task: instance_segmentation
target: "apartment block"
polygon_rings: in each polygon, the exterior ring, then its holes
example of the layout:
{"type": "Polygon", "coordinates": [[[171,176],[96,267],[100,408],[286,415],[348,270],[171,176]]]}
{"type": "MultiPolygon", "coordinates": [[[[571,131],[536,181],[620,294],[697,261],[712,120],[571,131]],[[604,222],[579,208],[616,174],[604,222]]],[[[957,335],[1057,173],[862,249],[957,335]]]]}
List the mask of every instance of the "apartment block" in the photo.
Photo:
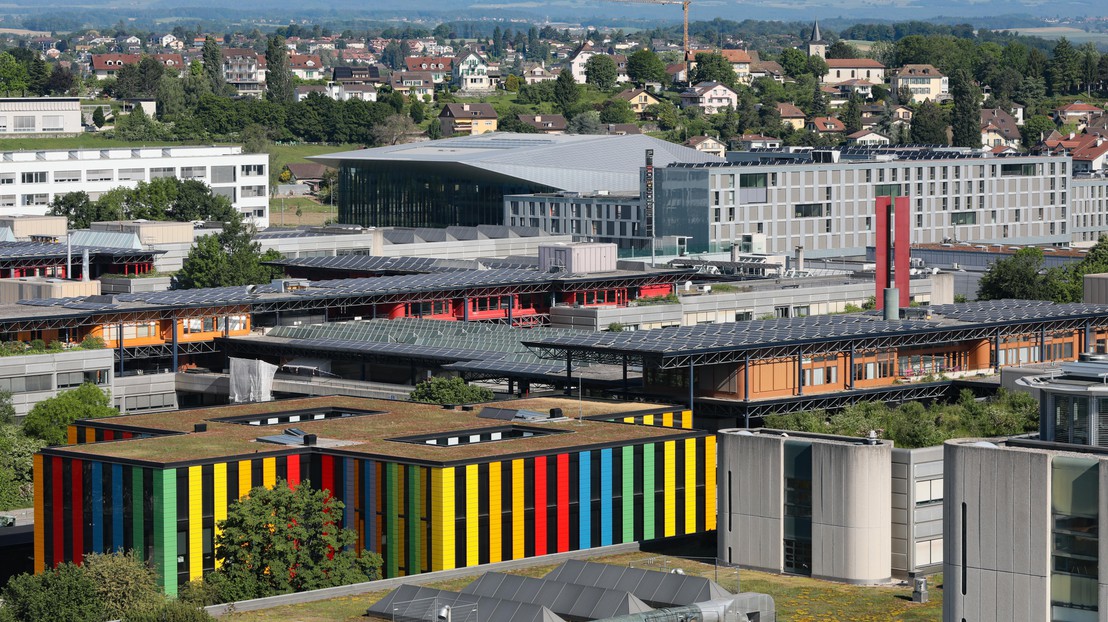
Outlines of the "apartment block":
{"type": "Polygon", "coordinates": [[[0,158],[0,215],[24,214],[43,215],[57,196],[76,191],[85,191],[93,201],[111,189],[122,186],[132,187],[141,182],[163,177],[200,180],[209,185],[215,194],[228,198],[233,206],[260,228],[268,226],[268,155],[243,153],[241,147],[155,147],[2,152],[0,158]]]}

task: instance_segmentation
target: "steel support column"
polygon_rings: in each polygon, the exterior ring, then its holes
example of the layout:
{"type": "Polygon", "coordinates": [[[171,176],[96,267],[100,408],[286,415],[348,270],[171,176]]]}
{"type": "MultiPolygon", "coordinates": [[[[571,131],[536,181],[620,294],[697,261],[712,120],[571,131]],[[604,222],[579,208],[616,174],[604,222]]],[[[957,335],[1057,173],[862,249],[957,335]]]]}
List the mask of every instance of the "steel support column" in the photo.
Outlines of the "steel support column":
{"type": "Polygon", "coordinates": [[[689,365],[689,374],[688,378],[689,386],[689,399],[688,397],[689,410],[692,411],[693,409],[695,393],[695,368],[694,361],[690,358],[689,365]]]}
{"type": "Polygon", "coordinates": [[[743,400],[749,403],[750,397],[750,371],[751,359],[748,351],[743,362],[743,400]]]}
{"type": "Polygon", "coordinates": [[[179,358],[178,335],[179,327],[177,318],[175,317],[171,319],[172,325],[171,336],[172,358],[173,371],[176,372],[179,368],[179,358]]]}
{"type": "Polygon", "coordinates": [[[566,352],[566,385],[565,394],[570,396],[572,385],[572,351],[567,349],[566,352]]]}
{"type": "Polygon", "coordinates": [[[796,352],[796,384],[797,390],[796,394],[799,396],[803,396],[803,355],[802,351],[799,347],[796,352]]]}
{"type": "Polygon", "coordinates": [[[1039,362],[1041,363],[1047,361],[1046,350],[1046,332],[1045,325],[1041,325],[1039,332],[1039,362]]]}
{"type": "Polygon", "coordinates": [[[855,357],[855,347],[853,343],[851,343],[848,353],[848,363],[846,372],[847,374],[847,388],[853,390],[855,387],[855,377],[854,373],[855,357]]]}
{"type": "Polygon", "coordinates": [[[117,324],[117,339],[119,351],[119,375],[121,378],[124,374],[124,361],[125,357],[124,340],[123,336],[124,334],[124,325],[122,321],[117,324]]]}

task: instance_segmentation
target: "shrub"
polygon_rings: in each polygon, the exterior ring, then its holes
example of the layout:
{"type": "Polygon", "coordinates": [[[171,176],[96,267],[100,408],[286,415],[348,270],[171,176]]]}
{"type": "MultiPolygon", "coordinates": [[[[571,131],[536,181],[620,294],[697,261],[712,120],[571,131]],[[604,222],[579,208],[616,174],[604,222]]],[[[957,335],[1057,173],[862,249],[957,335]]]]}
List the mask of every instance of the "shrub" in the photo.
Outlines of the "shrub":
{"type": "Polygon", "coordinates": [[[101,622],[108,619],[94,581],[82,567],[67,562],[60,564],[55,568],[39,574],[21,574],[10,579],[3,591],[3,619],[18,622],[39,622],[49,620],[64,620],[68,622],[101,622]]]}
{"type": "Polygon", "coordinates": [[[106,347],[106,343],[105,340],[99,337],[90,335],[84,338],[79,345],[80,349],[91,350],[102,349],[106,347]]]}
{"type": "Polygon", "coordinates": [[[411,401],[439,404],[468,404],[491,401],[494,397],[494,392],[486,388],[468,384],[462,379],[458,377],[434,377],[416,385],[410,396],[411,401]]]}
{"type": "Polygon", "coordinates": [[[152,568],[134,556],[133,552],[90,555],[85,556],[83,567],[87,575],[93,580],[107,619],[125,619],[136,612],[154,609],[164,602],[164,597],[157,584],[157,576],[152,568]]]}

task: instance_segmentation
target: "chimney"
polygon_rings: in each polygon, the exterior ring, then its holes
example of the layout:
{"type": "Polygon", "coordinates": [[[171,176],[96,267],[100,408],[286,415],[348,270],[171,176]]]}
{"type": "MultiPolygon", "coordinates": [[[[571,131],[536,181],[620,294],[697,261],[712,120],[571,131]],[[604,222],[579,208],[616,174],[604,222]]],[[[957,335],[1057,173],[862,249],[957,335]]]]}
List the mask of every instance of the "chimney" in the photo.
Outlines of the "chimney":
{"type": "Polygon", "coordinates": [[[207,431],[207,423],[195,423],[194,426],[194,432],[198,433],[207,431]]]}
{"type": "Polygon", "coordinates": [[[306,446],[315,446],[317,443],[317,435],[313,434],[305,434],[303,437],[303,444],[306,446]]]}
{"type": "Polygon", "coordinates": [[[85,282],[89,281],[89,272],[90,268],[89,265],[90,261],[89,256],[89,252],[87,248],[85,248],[82,253],[82,281],[85,282]]]}
{"type": "Polygon", "coordinates": [[[468,103],[464,103],[466,104],[463,104],[462,109],[464,111],[468,111],[470,110],[470,106],[468,103]]]}
{"type": "Polygon", "coordinates": [[[794,269],[799,271],[804,269],[804,246],[795,246],[795,264],[794,269]]]}

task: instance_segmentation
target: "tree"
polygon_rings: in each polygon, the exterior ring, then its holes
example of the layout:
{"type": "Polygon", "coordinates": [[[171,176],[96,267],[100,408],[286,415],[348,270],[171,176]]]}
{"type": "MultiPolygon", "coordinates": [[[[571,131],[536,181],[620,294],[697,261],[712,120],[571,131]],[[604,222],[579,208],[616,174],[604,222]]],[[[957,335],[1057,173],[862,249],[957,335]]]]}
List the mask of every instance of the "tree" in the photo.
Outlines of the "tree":
{"type": "Polygon", "coordinates": [[[795,78],[808,72],[808,56],[801,51],[793,48],[788,48],[783,50],[779,61],[782,68],[786,75],[795,78]]]}
{"type": "Polygon", "coordinates": [[[68,562],[39,574],[21,574],[10,579],[3,590],[3,619],[15,622],[37,622],[47,620],[64,620],[68,622],[101,622],[107,619],[105,610],[99,598],[95,582],[81,567],[68,562]]]}
{"type": "Polygon", "coordinates": [[[1036,145],[1052,132],[1057,129],[1055,122],[1050,117],[1043,115],[1036,115],[1027,119],[1024,124],[1020,129],[1022,145],[1026,148],[1030,148],[1036,145]]]}
{"type": "Polygon", "coordinates": [[[359,557],[352,548],[357,541],[356,531],[340,527],[344,504],[328,490],[313,490],[306,480],[291,489],[287,480],[279,479],[273,489],[253,488],[247,497],[229,505],[226,520],[222,521],[215,542],[215,556],[221,565],[205,579],[218,587],[225,602],[258,598],[287,593],[319,589],[379,579],[381,560],[377,554],[364,550],[359,557]]]}
{"type": "Polygon", "coordinates": [[[737,80],[733,65],[721,55],[716,53],[696,53],[695,58],[695,67],[690,74],[690,83],[695,84],[702,82],[717,82],[733,88],[737,80]]]}
{"type": "Polygon", "coordinates": [[[817,80],[812,87],[812,102],[809,108],[808,118],[822,117],[828,115],[828,104],[826,95],[823,92],[820,84],[817,80]]]}
{"type": "Polygon", "coordinates": [[[853,45],[849,44],[842,40],[838,40],[831,44],[827,50],[826,57],[830,59],[853,59],[858,58],[859,54],[857,49],[853,45]]]}
{"type": "Polygon", "coordinates": [[[615,86],[618,76],[618,69],[612,57],[606,54],[594,54],[588,58],[585,65],[586,83],[596,86],[599,90],[606,91],[611,90],[615,86]]]}
{"type": "Polygon", "coordinates": [[[104,554],[98,553],[86,555],[82,565],[87,576],[93,580],[106,620],[124,619],[138,612],[153,609],[162,603],[165,598],[157,585],[157,576],[152,567],[136,557],[133,552],[104,554]]]}
{"type": "Polygon", "coordinates": [[[203,73],[206,78],[212,93],[221,95],[227,93],[228,87],[224,79],[223,68],[222,50],[218,43],[210,36],[206,36],[202,51],[203,73]]]}
{"type": "Polygon", "coordinates": [[[201,237],[190,251],[175,279],[175,287],[179,289],[251,285],[267,283],[281,275],[281,269],[263,265],[263,261],[279,259],[280,255],[271,250],[263,254],[259,243],[253,240],[252,227],[244,224],[240,217],[225,223],[221,233],[201,237]]]}
{"type": "Polygon", "coordinates": [[[106,121],[103,111],[103,108],[97,104],[94,109],[92,117],[93,122],[97,128],[101,128],[105,125],[106,121]]]}
{"type": "Polygon", "coordinates": [[[36,404],[23,420],[23,432],[30,437],[42,440],[49,445],[62,445],[66,443],[68,426],[79,419],[94,419],[114,416],[120,414],[111,404],[110,394],[91,383],[85,383],[75,389],[61,392],[55,397],[46,399],[36,404]]]}
{"type": "Polygon", "coordinates": [[[13,55],[7,52],[0,52],[0,92],[11,95],[11,94],[20,95],[27,89],[27,81],[28,79],[25,66],[17,61],[13,55]]]}
{"type": "Polygon", "coordinates": [[[652,82],[665,83],[667,78],[665,63],[651,50],[644,48],[636,51],[629,56],[627,62],[627,72],[630,79],[637,84],[642,85],[652,82]]]}
{"type": "Polygon", "coordinates": [[[165,66],[152,56],[144,55],[137,64],[124,65],[118,69],[113,94],[119,99],[156,99],[162,78],[165,73],[165,66]]]}
{"type": "Polygon", "coordinates": [[[807,57],[807,73],[813,76],[818,80],[822,81],[823,77],[828,74],[828,66],[825,60],[818,56],[815,55],[807,57]]]}
{"type": "Polygon", "coordinates": [[[406,42],[400,41],[391,41],[384,49],[381,54],[380,61],[390,68],[396,71],[402,70],[405,66],[405,59],[407,55],[407,46],[406,42]]]}
{"type": "Polygon", "coordinates": [[[382,122],[373,126],[371,130],[375,145],[380,146],[396,145],[405,142],[405,138],[419,133],[419,129],[408,115],[395,114],[388,117],[382,122]]]}
{"type": "MultiPolygon", "coordinates": [[[[0,424],[0,510],[29,507],[33,501],[33,455],[46,446],[43,441],[31,438],[24,434],[18,425],[11,423],[0,424]]],[[[7,417],[14,417],[14,412],[9,395],[3,401],[7,417]]]]}
{"type": "Polygon", "coordinates": [[[282,103],[292,103],[295,99],[291,70],[284,38],[279,35],[273,35],[267,39],[266,58],[266,100],[282,103]]]}
{"type": "Polygon", "coordinates": [[[617,98],[605,102],[599,114],[599,122],[607,124],[614,124],[633,123],[637,117],[631,105],[628,101],[617,98]]]}
{"type": "Polygon", "coordinates": [[[581,113],[573,117],[567,124],[566,134],[590,134],[594,135],[603,133],[604,129],[600,120],[600,114],[596,111],[590,110],[581,113]]]}
{"type": "Polygon", "coordinates": [[[1080,76],[1081,82],[1085,89],[1087,95],[1091,95],[1092,90],[1099,82],[1099,67],[1101,59],[1100,53],[1094,42],[1089,42],[1082,45],[1078,48],[1079,61],[1080,65],[1080,76]]]}
{"type": "Polygon", "coordinates": [[[925,101],[919,107],[912,119],[910,138],[911,142],[921,144],[944,145],[948,144],[947,135],[947,122],[945,114],[938,105],[930,101],[925,101]]]}
{"type": "Polygon", "coordinates": [[[454,405],[480,403],[491,401],[494,397],[493,392],[486,388],[468,384],[461,377],[452,377],[448,378],[436,376],[417,384],[409,396],[410,400],[418,402],[437,404],[450,404],[454,405]]]}
{"type": "Polygon", "coordinates": [[[553,100],[563,113],[567,113],[580,98],[580,89],[571,72],[567,70],[563,70],[554,82],[553,93],[553,100]]]}
{"type": "Polygon", "coordinates": [[[952,144],[958,147],[981,148],[981,96],[980,91],[973,83],[967,71],[960,69],[951,78],[951,91],[954,102],[952,113],[952,144]]]}
{"type": "Polygon", "coordinates": [[[46,95],[48,90],[49,70],[44,58],[36,54],[30,63],[25,65],[27,70],[28,78],[27,82],[30,93],[37,96],[42,96],[46,95]]]}
{"type": "Polygon", "coordinates": [[[1049,66],[1050,90],[1056,96],[1071,93],[1076,91],[1081,81],[1081,60],[1078,53],[1066,38],[1062,36],[1055,45],[1049,66]]]}
{"type": "Polygon", "coordinates": [[[862,129],[862,98],[856,91],[850,96],[842,113],[842,120],[845,126],[844,133],[849,135],[862,129]]]}
{"type": "Polygon", "coordinates": [[[1013,256],[996,261],[992,264],[979,281],[977,295],[977,300],[1018,299],[1043,299],[1047,291],[1041,274],[1043,259],[1042,250],[1036,247],[1025,247],[1016,252],[1013,256]]]}

